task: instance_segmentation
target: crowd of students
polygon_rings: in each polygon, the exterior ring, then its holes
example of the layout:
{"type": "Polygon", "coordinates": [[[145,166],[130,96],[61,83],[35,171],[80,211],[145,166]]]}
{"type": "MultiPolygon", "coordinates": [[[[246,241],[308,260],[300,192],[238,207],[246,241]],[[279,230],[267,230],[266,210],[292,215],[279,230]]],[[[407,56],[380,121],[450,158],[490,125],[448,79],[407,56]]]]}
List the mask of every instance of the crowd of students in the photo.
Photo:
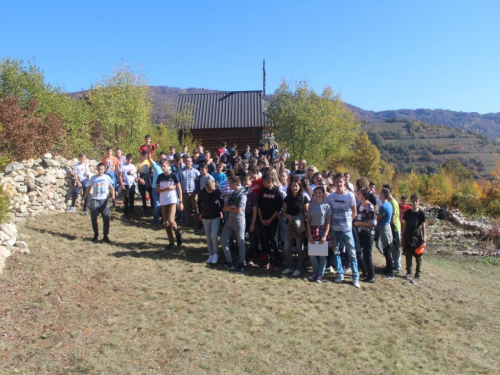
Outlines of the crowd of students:
{"type": "Polygon", "coordinates": [[[382,277],[390,280],[401,273],[401,254],[405,254],[406,270],[404,278],[416,285],[420,280],[422,264],[422,249],[426,244],[425,215],[419,207],[419,195],[412,195],[409,204],[406,197],[401,197],[399,204],[393,196],[391,185],[384,185],[377,196],[375,184],[363,177],[351,184],[349,173],[320,172],[313,166],[307,166],[306,160],[293,160],[287,168],[289,155],[285,150],[280,152],[272,134],[265,143],[252,150],[248,145],[240,153],[235,145],[228,149],[225,141],[213,154],[200,145],[190,154],[185,146],[180,153],[174,147],[170,147],[168,154],[162,151],[154,158],[159,145],[151,143],[151,137],[147,136],[139,151],[139,160],[134,164],[133,154],[124,155],[117,149],[115,157],[111,146],[106,149],[107,154],[97,166],[97,175],[92,176],[82,153],[74,169],[75,187],[70,211],[74,211],[79,192],[83,190],[82,206],[85,215],[89,206],[95,242],[99,235],[97,219],[100,214],[103,218],[103,241],[109,242],[110,197],[114,207],[117,193],[123,198],[124,212],[127,217],[134,213],[135,193],[141,194],[143,216],[153,215],[153,229],[165,228],[168,240],[167,251],[183,244],[183,238],[176,221],[182,221],[200,235],[204,233],[206,237],[208,256],[206,263],[212,265],[220,263],[219,243],[224,255],[223,267],[244,274],[245,266],[259,266],[296,277],[302,274],[305,262],[309,259],[313,272],[307,277],[311,281],[322,283],[325,272],[336,273],[335,282],[343,282],[345,272],[351,272],[353,286],[360,288],[360,280],[369,283],[376,282],[371,249],[377,249],[384,255],[386,262],[382,277]],[[412,278],[412,259],[416,258],[416,270],[412,278]],[[233,261],[232,251],[238,249],[237,261],[233,261]],[[152,209],[149,213],[148,200],[152,209]]]}

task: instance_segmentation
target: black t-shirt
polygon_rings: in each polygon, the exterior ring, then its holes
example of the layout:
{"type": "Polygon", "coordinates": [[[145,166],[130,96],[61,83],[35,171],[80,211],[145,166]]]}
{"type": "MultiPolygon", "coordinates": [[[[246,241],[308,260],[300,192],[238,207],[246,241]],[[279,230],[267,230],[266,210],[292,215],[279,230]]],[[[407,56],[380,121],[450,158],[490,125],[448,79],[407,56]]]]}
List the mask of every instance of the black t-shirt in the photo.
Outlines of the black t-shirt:
{"type": "Polygon", "coordinates": [[[283,202],[287,204],[287,209],[286,213],[292,216],[298,215],[301,214],[305,214],[304,209],[304,204],[306,204],[310,201],[308,197],[303,195],[304,194],[298,194],[297,196],[289,195],[288,194],[285,198],[283,202]]]}
{"type": "Polygon", "coordinates": [[[369,192],[369,194],[368,201],[373,204],[374,207],[378,206],[377,205],[377,201],[375,195],[371,192],[369,192]]]}
{"type": "Polygon", "coordinates": [[[415,212],[410,209],[404,212],[403,219],[406,223],[406,230],[409,231],[414,231],[421,226],[421,224],[425,222],[425,216],[424,212],[420,209],[416,212],[415,212]]]}
{"type": "Polygon", "coordinates": [[[249,152],[242,152],[241,154],[241,158],[246,159],[248,162],[252,156],[252,154],[249,150],[249,152]]]}
{"type": "Polygon", "coordinates": [[[283,204],[283,198],[281,193],[277,187],[273,187],[273,189],[264,188],[259,192],[258,203],[258,207],[261,211],[262,219],[266,220],[270,218],[276,211],[279,212],[281,211],[283,204]]]}

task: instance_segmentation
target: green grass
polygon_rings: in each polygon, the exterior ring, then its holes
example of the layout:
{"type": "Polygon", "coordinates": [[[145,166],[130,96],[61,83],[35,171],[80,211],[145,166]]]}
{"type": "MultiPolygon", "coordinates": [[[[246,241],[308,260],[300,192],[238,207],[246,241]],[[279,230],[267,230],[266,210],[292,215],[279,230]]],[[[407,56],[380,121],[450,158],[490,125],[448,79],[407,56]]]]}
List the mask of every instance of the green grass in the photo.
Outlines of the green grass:
{"type": "MultiPolygon", "coordinates": [[[[300,279],[281,277],[279,272],[247,267],[243,276],[204,264],[207,255],[204,239],[183,228],[186,244],[170,253],[161,252],[167,241],[164,231],[152,231],[145,220],[124,221],[115,212],[111,227],[112,245],[92,244],[89,217],[64,214],[29,221],[21,231],[31,250],[30,256],[16,254],[9,258],[0,286],[0,373],[53,374],[497,374],[500,351],[500,301],[498,292],[500,277],[497,267],[485,263],[460,262],[433,256],[425,256],[421,285],[414,286],[401,278],[386,282],[379,275],[375,284],[364,284],[359,291],[350,284],[350,274],[342,285],[335,284],[331,274],[323,284],[308,283],[305,272],[300,279]]],[[[382,256],[374,253],[376,267],[384,265],[382,256]]]]}

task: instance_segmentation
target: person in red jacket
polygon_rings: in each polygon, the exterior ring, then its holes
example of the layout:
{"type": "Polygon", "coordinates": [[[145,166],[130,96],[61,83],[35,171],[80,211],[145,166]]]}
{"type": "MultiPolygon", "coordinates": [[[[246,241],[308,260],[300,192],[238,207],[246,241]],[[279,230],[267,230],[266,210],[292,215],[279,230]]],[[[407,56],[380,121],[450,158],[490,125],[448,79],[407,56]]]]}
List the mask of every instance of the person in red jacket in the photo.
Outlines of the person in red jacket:
{"type": "Polygon", "coordinates": [[[145,138],[145,144],[141,146],[139,150],[139,154],[140,154],[144,151],[148,151],[150,146],[151,159],[154,160],[154,150],[155,150],[159,148],[159,144],[158,143],[152,144],[151,141],[151,137],[150,135],[146,135],[145,138]]]}

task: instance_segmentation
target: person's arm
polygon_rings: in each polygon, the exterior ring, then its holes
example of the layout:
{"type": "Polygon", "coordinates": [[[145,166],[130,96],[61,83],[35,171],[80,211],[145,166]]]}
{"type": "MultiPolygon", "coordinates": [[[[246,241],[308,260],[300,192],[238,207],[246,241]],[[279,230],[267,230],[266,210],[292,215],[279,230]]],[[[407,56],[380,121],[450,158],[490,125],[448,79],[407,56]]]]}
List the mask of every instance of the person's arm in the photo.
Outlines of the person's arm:
{"type": "Polygon", "coordinates": [[[109,186],[112,199],[113,205],[115,202],[115,190],[113,186],[113,184],[110,184],[109,186]]]}
{"type": "Polygon", "coordinates": [[[249,230],[249,232],[254,232],[255,228],[255,226],[257,219],[258,211],[257,206],[254,206],[252,209],[252,221],[249,230]]]}
{"type": "Polygon", "coordinates": [[[310,213],[307,213],[306,217],[307,219],[306,221],[307,237],[310,244],[314,244],[315,243],[312,235],[311,222],[311,217],[310,213]]]}
{"type": "Polygon", "coordinates": [[[282,216],[291,221],[293,220],[292,216],[287,213],[287,204],[285,201],[283,204],[282,216]]]}
{"type": "Polygon", "coordinates": [[[89,194],[93,186],[92,185],[92,184],[88,186],[83,195],[83,197],[81,203],[82,207],[83,207],[85,200],[89,194]]]}
{"type": "Polygon", "coordinates": [[[421,230],[422,234],[423,244],[427,245],[426,244],[426,236],[425,227],[425,223],[424,221],[421,225],[421,230]]]}
{"type": "Polygon", "coordinates": [[[351,206],[351,216],[352,214],[351,218],[354,219],[357,215],[357,208],[355,204],[351,206]]]}
{"type": "Polygon", "coordinates": [[[406,229],[406,221],[403,221],[402,233],[401,238],[401,246],[404,250],[405,244],[404,237],[406,236],[404,236],[406,229]]]}
{"type": "Polygon", "coordinates": [[[326,218],[326,222],[325,227],[324,234],[320,241],[320,244],[323,244],[326,240],[330,231],[331,219],[331,215],[327,215],[326,218]]]}
{"type": "Polygon", "coordinates": [[[176,184],[175,185],[176,189],[177,188],[179,203],[179,209],[181,212],[184,208],[183,207],[183,202],[182,197],[183,199],[182,193],[182,189],[181,185],[179,181],[178,180],[176,184]]]}
{"type": "Polygon", "coordinates": [[[125,187],[123,181],[123,171],[119,171],[118,176],[118,181],[122,189],[125,190],[125,187]]]}
{"type": "Polygon", "coordinates": [[[78,177],[78,174],[75,170],[73,174],[74,175],[75,181],[75,186],[82,187],[82,185],[78,177]]]}

